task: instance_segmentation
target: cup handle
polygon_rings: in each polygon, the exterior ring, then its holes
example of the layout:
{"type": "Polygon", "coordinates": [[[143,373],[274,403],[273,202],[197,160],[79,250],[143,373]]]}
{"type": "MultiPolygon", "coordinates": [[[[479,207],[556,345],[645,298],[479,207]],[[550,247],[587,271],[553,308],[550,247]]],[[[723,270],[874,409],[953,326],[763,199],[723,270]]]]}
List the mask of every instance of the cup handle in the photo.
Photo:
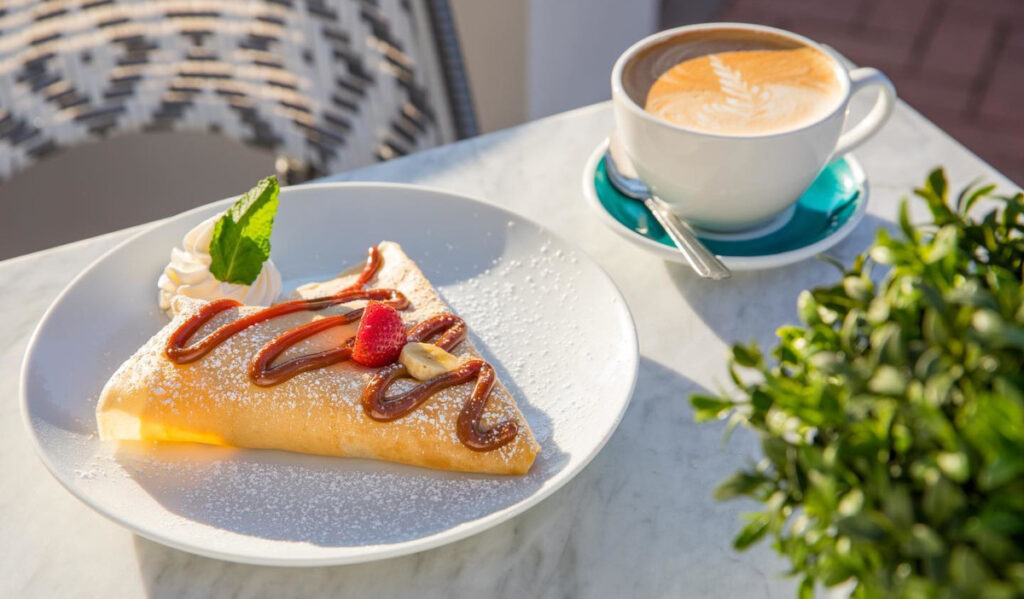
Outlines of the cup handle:
{"type": "Polygon", "coordinates": [[[896,94],[895,88],[887,76],[877,69],[865,67],[855,69],[849,72],[851,91],[851,96],[864,89],[871,87],[877,87],[880,93],[874,105],[868,113],[862,120],[840,136],[832,155],[833,160],[847,153],[868,139],[887,121],[895,106],[896,94]]]}

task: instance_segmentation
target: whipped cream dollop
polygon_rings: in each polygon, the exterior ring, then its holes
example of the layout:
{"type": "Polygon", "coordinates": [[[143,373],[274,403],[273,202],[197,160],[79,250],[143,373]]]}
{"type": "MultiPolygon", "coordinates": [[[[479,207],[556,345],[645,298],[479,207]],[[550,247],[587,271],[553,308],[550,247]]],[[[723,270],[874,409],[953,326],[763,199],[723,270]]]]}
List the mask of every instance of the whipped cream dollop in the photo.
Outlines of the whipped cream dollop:
{"type": "Polygon", "coordinates": [[[265,261],[256,280],[250,285],[223,282],[215,278],[209,269],[211,261],[210,246],[215,224],[224,214],[218,214],[202,222],[185,235],[181,248],[172,248],[170,261],[158,280],[160,308],[173,318],[176,314],[175,298],[181,296],[211,301],[218,299],[230,298],[251,305],[269,306],[276,300],[281,290],[282,282],[280,273],[271,260],[265,261]]]}

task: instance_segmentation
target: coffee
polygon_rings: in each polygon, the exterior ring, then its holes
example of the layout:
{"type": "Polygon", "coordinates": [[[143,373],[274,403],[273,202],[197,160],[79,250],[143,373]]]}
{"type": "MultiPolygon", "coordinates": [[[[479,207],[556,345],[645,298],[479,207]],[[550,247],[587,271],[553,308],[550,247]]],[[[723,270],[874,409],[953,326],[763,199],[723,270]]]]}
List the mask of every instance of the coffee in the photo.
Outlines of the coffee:
{"type": "Polygon", "coordinates": [[[791,208],[831,160],[842,156],[875,134],[884,125],[896,102],[895,88],[879,70],[863,66],[849,71],[828,51],[809,39],[775,28],[735,23],[709,23],[676,28],[649,36],[630,47],[617,59],[611,74],[612,103],[615,119],[615,134],[640,178],[674,213],[696,227],[718,232],[739,232],[762,226],[791,208]],[[873,106],[855,123],[846,124],[847,108],[854,93],[879,92],[873,106]],[[645,111],[644,107],[665,113],[664,119],[645,111]]]}
{"type": "Polygon", "coordinates": [[[646,111],[685,128],[720,135],[755,136],[796,129],[824,118],[841,103],[842,87],[836,73],[834,60],[819,50],[779,36],[742,31],[719,31],[711,35],[698,33],[676,39],[654,63],[663,64],[669,56],[676,64],[660,74],[648,90],[644,107],[646,111]]]}

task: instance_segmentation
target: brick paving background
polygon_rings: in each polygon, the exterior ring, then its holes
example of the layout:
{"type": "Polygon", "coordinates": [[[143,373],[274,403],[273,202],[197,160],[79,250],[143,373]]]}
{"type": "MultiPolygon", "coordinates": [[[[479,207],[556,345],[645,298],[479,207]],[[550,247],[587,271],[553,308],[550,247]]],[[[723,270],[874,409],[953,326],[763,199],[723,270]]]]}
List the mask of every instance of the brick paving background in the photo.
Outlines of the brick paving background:
{"type": "MultiPolygon", "coordinates": [[[[902,98],[1016,183],[1024,185],[1024,0],[736,0],[722,3],[713,20],[759,23],[787,29],[832,46],[857,64],[879,68],[891,78],[902,98]]],[[[664,0],[662,27],[684,24],[674,6],[689,0],[664,0]]]]}

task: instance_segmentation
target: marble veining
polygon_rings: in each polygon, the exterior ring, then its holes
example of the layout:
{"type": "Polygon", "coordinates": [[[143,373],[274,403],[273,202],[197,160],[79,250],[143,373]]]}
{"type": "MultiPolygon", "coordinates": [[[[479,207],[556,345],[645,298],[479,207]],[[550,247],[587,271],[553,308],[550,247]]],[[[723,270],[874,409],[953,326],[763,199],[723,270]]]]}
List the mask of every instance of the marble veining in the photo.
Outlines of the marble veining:
{"type": "MultiPolygon", "coordinates": [[[[795,319],[794,302],[799,289],[833,279],[831,266],[811,261],[769,271],[742,273],[723,283],[702,282],[680,265],[666,263],[621,240],[587,211],[580,188],[581,170],[588,155],[613,126],[610,105],[600,104],[329,179],[412,182],[481,198],[540,221],[578,244],[607,270],[624,294],[637,322],[642,357],[634,400],[617,432],[589,467],[563,489],[523,515],[469,539],[419,554],[357,566],[293,569],[241,565],[190,555],[136,536],[97,515],[58,486],[38,460],[22,427],[17,398],[20,363],[34,325],[65,284],[92,260],[132,233],[128,230],[0,263],[0,392],[0,539],[0,597],[462,597],[792,597],[793,582],[779,577],[784,565],[764,546],[740,555],[730,548],[744,504],[713,502],[710,491],[726,474],[757,454],[753,438],[740,432],[723,448],[720,425],[695,425],[686,398],[691,391],[714,388],[725,379],[723,352],[731,341],[753,339],[768,343],[776,327],[795,319]]],[[[886,128],[856,152],[868,174],[872,190],[869,213],[857,230],[828,253],[844,262],[866,247],[878,227],[892,225],[898,201],[936,165],[945,164],[956,187],[979,176],[1012,190],[1013,185],[907,106],[901,104],[886,128]]]]}

